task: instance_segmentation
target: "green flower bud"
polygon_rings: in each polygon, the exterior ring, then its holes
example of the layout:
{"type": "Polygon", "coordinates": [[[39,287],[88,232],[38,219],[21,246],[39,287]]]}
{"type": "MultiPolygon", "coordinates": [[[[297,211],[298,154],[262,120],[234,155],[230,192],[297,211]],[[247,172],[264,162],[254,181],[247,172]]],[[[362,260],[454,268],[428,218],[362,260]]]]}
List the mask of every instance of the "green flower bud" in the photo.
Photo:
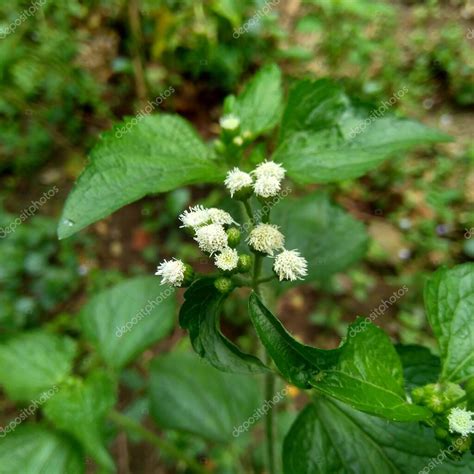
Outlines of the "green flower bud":
{"type": "Polygon", "coordinates": [[[449,435],[449,431],[441,427],[437,427],[436,429],[435,427],[435,436],[438,440],[442,440],[446,439],[449,435]]]}
{"type": "Polygon", "coordinates": [[[436,394],[431,394],[433,395],[429,395],[426,399],[426,405],[433,413],[440,414],[444,412],[445,408],[444,398],[442,395],[436,394]]]}
{"type": "Polygon", "coordinates": [[[246,254],[241,254],[240,256],[239,254],[238,267],[237,265],[238,272],[242,273],[246,273],[250,271],[252,267],[252,258],[250,255],[246,254]]]}
{"type": "Polygon", "coordinates": [[[422,404],[422,403],[424,399],[425,392],[424,387],[416,387],[411,393],[411,397],[414,403],[417,404],[422,404]]]}
{"type": "Polygon", "coordinates": [[[217,139],[214,143],[214,147],[217,152],[221,154],[222,154],[225,152],[226,148],[225,144],[219,139],[217,139]]]}
{"type": "Polygon", "coordinates": [[[234,248],[236,248],[239,244],[241,240],[241,233],[239,229],[235,227],[231,227],[226,231],[228,238],[228,243],[229,247],[234,248]]]}
{"type": "Polygon", "coordinates": [[[195,273],[193,269],[189,264],[185,264],[184,277],[181,287],[186,287],[190,286],[193,282],[195,278],[195,273]]]}
{"type": "Polygon", "coordinates": [[[224,277],[220,277],[215,280],[214,285],[215,287],[220,293],[225,294],[229,293],[233,290],[234,286],[234,285],[231,279],[224,277]]]}
{"type": "Polygon", "coordinates": [[[235,191],[232,197],[237,200],[241,201],[245,201],[250,198],[253,194],[253,187],[251,186],[247,186],[249,187],[244,187],[237,191],[235,191]]]}

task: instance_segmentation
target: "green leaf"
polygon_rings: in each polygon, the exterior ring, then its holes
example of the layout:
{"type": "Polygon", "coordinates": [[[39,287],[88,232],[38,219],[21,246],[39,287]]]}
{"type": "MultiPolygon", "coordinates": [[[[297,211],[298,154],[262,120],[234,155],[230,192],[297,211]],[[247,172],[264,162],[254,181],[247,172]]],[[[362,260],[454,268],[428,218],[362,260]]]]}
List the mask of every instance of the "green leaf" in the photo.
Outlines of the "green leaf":
{"type": "Polygon", "coordinates": [[[428,384],[435,383],[438,379],[440,371],[440,359],[432,354],[429,349],[421,346],[413,345],[397,345],[396,349],[402,363],[406,387],[410,391],[419,386],[423,386],[428,384]]]}
{"type": "Polygon", "coordinates": [[[211,7],[215,12],[228,20],[235,29],[242,23],[242,7],[237,0],[213,0],[211,7]]]}
{"type": "Polygon", "coordinates": [[[302,388],[314,387],[320,392],[343,401],[360,410],[398,421],[420,420],[428,418],[431,414],[427,409],[408,403],[405,396],[402,369],[399,357],[386,334],[376,326],[360,318],[348,328],[348,336],[344,344],[337,349],[328,351],[315,348],[301,344],[292,338],[279,321],[263,304],[254,292],[249,298],[249,313],[259,337],[282,374],[288,381],[302,388]]]}
{"type": "Polygon", "coordinates": [[[337,124],[342,114],[348,107],[349,101],[340,85],[333,81],[328,79],[321,79],[316,81],[305,80],[299,81],[291,88],[287,101],[283,115],[280,132],[280,143],[284,141],[296,132],[305,131],[311,131],[315,132],[329,128],[337,124]]]}
{"type": "Polygon", "coordinates": [[[81,311],[80,320],[85,337],[93,343],[100,354],[110,367],[117,368],[123,368],[148,347],[168,335],[174,325],[174,319],[176,308],[176,301],[174,288],[160,286],[159,281],[156,277],[145,276],[130,279],[102,292],[91,299],[81,311]]]}
{"type": "Polygon", "coordinates": [[[441,268],[430,277],[425,285],[424,298],[428,318],[439,345],[442,364],[441,379],[459,383],[474,376],[474,263],[466,263],[455,267],[451,269],[441,268]]]}
{"type": "Polygon", "coordinates": [[[337,360],[339,350],[326,351],[299,343],[288,333],[281,323],[264,305],[256,294],[252,293],[249,299],[249,315],[261,341],[285,379],[295,386],[302,388],[310,388],[312,379],[324,368],[330,368],[337,360]]]}
{"type": "Polygon", "coordinates": [[[86,452],[104,468],[110,471],[114,471],[114,462],[104,446],[104,438],[103,431],[105,417],[116,402],[116,386],[106,374],[101,372],[94,372],[85,380],[74,378],[62,386],[59,392],[48,400],[43,409],[45,416],[59,429],[71,435],[80,442],[86,452]]]}
{"type": "Polygon", "coordinates": [[[254,377],[224,373],[203,362],[194,354],[175,352],[155,359],[152,363],[149,389],[151,413],[156,422],[163,428],[189,432],[213,441],[227,442],[239,435],[238,429],[262,404],[260,385],[254,377]]]}
{"type": "Polygon", "coordinates": [[[181,327],[188,330],[192,345],[196,352],[219,370],[245,374],[260,373],[267,370],[265,366],[258,358],[242,352],[220,332],[219,319],[221,309],[225,296],[216,289],[212,278],[204,278],[194,282],[184,295],[185,301],[181,308],[179,318],[181,327]]]}
{"type": "Polygon", "coordinates": [[[327,80],[312,82],[305,81],[296,85],[290,93],[283,117],[282,130],[280,136],[280,144],[274,154],[273,160],[280,162],[286,167],[289,176],[299,183],[320,183],[335,182],[358,177],[373,169],[390,156],[418,145],[449,141],[450,137],[416,122],[374,112],[378,109],[352,105],[350,100],[337,85],[327,80]]]}
{"type": "Polygon", "coordinates": [[[309,404],[301,413],[286,436],[283,451],[284,474],[344,474],[348,473],[381,474],[395,474],[424,472],[468,474],[474,471],[474,458],[471,454],[465,455],[462,461],[455,462],[449,459],[435,439],[432,430],[417,423],[395,423],[359,412],[345,405],[329,399],[318,398],[314,404],[309,404]]]}
{"type": "Polygon", "coordinates": [[[59,385],[70,372],[76,351],[76,345],[74,341],[66,337],[61,337],[43,332],[31,332],[19,334],[0,342],[0,383],[11,400],[20,401],[32,401],[43,393],[59,385]]]}
{"type": "Polygon", "coordinates": [[[336,365],[318,376],[313,382],[313,386],[319,391],[351,405],[359,410],[395,421],[408,421],[423,420],[431,417],[431,412],[425,408],[408,403],[405,393],[403,373],[399,356],[387,335],[379,328],[359,317],[356,322],[349,326],[347,339],[341,348],[338,360],[336,365]]]}
{"type": "Polygon", "coordinates": [[[282,107],[283,96],[281,80],[281,72],[277,65],[272,64],[263,68],[249,81],[240,95],[236,97],[230,95],[223,106],[226,113],[233,113],[241,119],[241,131],[250,131],[254,137],[270,130],[276,126],[280,118],[282,107]]]}
{"type": "Polygon", "coordinates": [[[0,474],[80,474],[85,473],[84,460],[79,447],[72,440],[40,425],[30,425],[26,424],[15,429],[15,431],[0,439],[0,474]]]}
{"type": "Polygon", "coordinates": [[[89,164],[78,179],[66,202],[58,229],[59,238],[68,237],[86,226],[107,216],[116,210],[149,194],[170,191],[180,186],[198,183],[207,183],[219,181],[223,178],[224,173],[210,154],[207,148],[194,130],[185,120],[178,116],[162,114],[143,117],[134,126],[131,118],[104,135],[92,151],[89,164]]]}
{"type": "Polygon", "coordinates": [[[301,198],[288,198],[279,203],[272,212],[273,221],[280,225],[286,237],[286,249],[298,249],[308,262],[308,280],[324,280],[334,273],[339,272],[360,260],[366,253],[368,245],[368,236],[364,226],[341,208],[333,204],[325,193],[317,192],[301,198]]]}

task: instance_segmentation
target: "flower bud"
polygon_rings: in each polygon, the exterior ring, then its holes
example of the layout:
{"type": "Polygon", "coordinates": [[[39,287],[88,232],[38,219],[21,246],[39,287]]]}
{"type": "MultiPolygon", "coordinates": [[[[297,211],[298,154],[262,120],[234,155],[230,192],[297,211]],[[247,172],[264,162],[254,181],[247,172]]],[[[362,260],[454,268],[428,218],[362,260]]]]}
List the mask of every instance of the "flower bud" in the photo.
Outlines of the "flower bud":
{"type": "Polygon", "coordinates": [[[417,404],[422,404],[422,403],[424,399],[425,392],[424,387],[416,387],[411,393],[411,397],[414,403],[417,404]]]}
{"type": "Polygon", "coordinates": [[[228,246],[232,248],[236,248],[239,244],[241,239],[241,233],[239,229],[235,227],[231,227],[226,231],[228,238],[228,246]]]}
{"type": "Polygon", "coordinates": [[[186,287],[190,286],[193,282],[195,278],[195,273],[193,269],[189,264],[185,264],[184,276],[183,281],[181,285],[181,287],[186,287]]]}
{"type": "Polygon", "coordinates": [[[218,153],[222,154],[225,152],[226,148],[225,144],[219,139],[217,139],[214,143],[214,148],[218,153]]]}
{"type": "Polygon", "coordinates": [[[441,427],[437,427],[436,429],[435,427],[435,435],[436,439],[441,440],[442,440],[446,439],[449,435],[449,431],[441,427]]]}
{"type": "Polygon", "coordinates": [[[252,258],[250,255],[246,254],[241,254],[239,257],[238,264],[237,268],[239,273],[246,273],[250,271],[252,267],[252,258]]]}
{"type": "Polygon", "coordinates": [[[225,294],[229,293],[233,290],[234,286],[233,281],[229,278],[224,277],[220,277],[215,280],[214,285],[215,287],[220,293],[225,294]]]}
{"type": "Polygon", "coordinates": [[[433,395],[429,395],[426,399],[426,406],[434,413],[440,414],[441,412],[442,414],[445,409],[444,399],[441,395],[437,394],[431,394],[433,395]]]}

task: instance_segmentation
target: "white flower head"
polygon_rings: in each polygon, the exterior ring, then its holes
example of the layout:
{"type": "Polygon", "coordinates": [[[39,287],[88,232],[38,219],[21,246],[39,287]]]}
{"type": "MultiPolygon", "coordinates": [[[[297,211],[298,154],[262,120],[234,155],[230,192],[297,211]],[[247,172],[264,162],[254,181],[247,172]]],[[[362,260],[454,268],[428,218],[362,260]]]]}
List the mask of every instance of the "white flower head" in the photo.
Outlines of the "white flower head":
{"type": "Polygon", "coordinates": [[[196,205],[198,206],[191,207],[183,212],[179,217],[182,223],[182,227],[189,227],[196,228],[202,226],[211,222],[211,218],[209,214],[209,210],[204,207],[200,205],[196,205]]]}
{"type": "Polygon", "coordinates": [[[162,280],[161,285],[169,283],[173,286],[179,287],[183,282],[186,268],[184,263],[180,260],[176,259],[168,260],[164,260],[158,267],[155,275],[161,276],[162,280]]]}
{"type": "Polygon", "coordinates": [[[196,229],[196,234],[194,239],[196,240],[201,250],[210,254],[218,252],[222,250],[228,246],[228,239],[225,230],[221,225],[215,223],[203,226],[196,229]]]}
{"type": "Polygon", "coordinates": [[[230,192],[232,198],[236,192],[241,190],[241,189],[250,187],[253,183],[253,180],[250,174],[242,171],[236,167],[234,169],[228,172],[224,184],[230,192]]]}
{"type": "Polygon", "coordinates": [[[449,427],[449,431],[459,433],[464,437],[474,432],[474,421],[472,417],[474,413],[465,409],[456,407],[451,409],[448,417],[449,427]]]}
{"type": "Polygon", "coordinates": [[[274,251],[284,247],[284,236],[278,229],[277,225],[267,224],[258,224],[250,233],[247,239],[247,241],[251,247],[260,252],[270,254],[268,255],[273,255],[274,251]]]}
{"type": "Polygon", "coordinates": [[[220,118],[219,123],[222,128],[226,130],[232,131],[237,129],[240,125],[240,120],[236,115],[232,114],[228,114],[220,118]]]}
{"type": "Polygon", "coordinates": [[[208,210],[208,213],[210,220],[213,224],[224,225],[229,225],[233,224],[240,225],[236,222],[235,222],[231,215],[225,211],[217,208],[212,208],[208,210]]]}
{"type": "Polygon", "coordinates": [[[270,176],[265,176],[258,178],[254,184],[254,190],[256,195],[265,198],[269,198],[278,195],[281,189],[281,181],[274,177],[270,176]]]}
{"type": "Polygon", "coordinates": [[[233,143],[237,146],[242,146],[244,142],[243,138],[241,136],[237,136],[232,139],[233,143]]]}
{"type": "Polygon", "coordinates": [[[257,179],[265,177],[271,177],[276,179],[281,182],[285,176],[286,171],[281,164],[276,163],[272,161],[264,161],[263,163],[259,164],[253,172],[257,179]]]}
{"type": "Polygon", "coordinates": [[[237,250],[229,248],[224,248],[220,253],[215,256],[215,265],[220,269],[224,271],[229,271],[233,270],[237,267],[239,258],[237,250]]]}
{"type": "Polygon", "coordinates": [[[299,279],[303,279],[307,274],[307,262],[305,258],[301,256],[297,250],[285,250],[276,256],[273,268],[277,274],[280,280],[289,280],[293,281],[299,279]]]}

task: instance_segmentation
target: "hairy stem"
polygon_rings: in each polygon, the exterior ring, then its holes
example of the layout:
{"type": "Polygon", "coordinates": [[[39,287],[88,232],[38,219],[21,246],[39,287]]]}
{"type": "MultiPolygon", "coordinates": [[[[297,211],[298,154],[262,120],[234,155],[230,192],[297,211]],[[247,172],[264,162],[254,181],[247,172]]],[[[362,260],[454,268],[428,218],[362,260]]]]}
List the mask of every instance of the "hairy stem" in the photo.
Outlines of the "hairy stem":
{"type": "Polygon", "coordinates": [[[198,474],[209,474],[209,471],[196,461],[171,443],[161,438],[151,431],[142,426],[141,424],[130,418],[114,410],[109,413],[109,419],[122,428],[127,431],[135,433],[148,442],[152,444],[171,457],[177,460],[185,462],[192,471],[198,474]]]}

